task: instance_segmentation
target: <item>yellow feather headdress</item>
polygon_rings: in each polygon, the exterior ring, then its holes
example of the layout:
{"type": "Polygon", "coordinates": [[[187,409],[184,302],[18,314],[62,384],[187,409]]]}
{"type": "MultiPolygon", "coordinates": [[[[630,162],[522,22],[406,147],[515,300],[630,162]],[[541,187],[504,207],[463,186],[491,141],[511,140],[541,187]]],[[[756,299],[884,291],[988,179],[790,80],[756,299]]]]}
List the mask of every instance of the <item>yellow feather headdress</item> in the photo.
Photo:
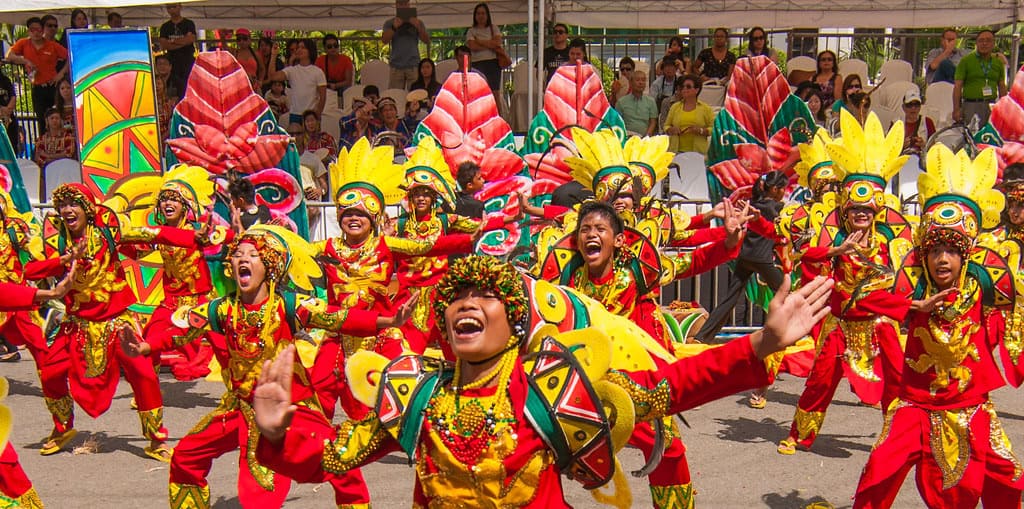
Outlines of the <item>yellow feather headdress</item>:
{"type": "Polygon", "coordinates": [[[663,135],[648,137],[633,136],[627,139],[624,149],[624,154],[633,175],[638,176],[643,187],[642,194],[647,195],[656,184],[668,176],[669,166],[674,158],[674,153],[669,151],[670,137],[663,135]]]}
{"type": "Polygon", "coordinates": [[[342,149],[336,162],[330,165],[330,176],[333,196],[340,210],[357,209],[364,211],[379,225],[385,213],[384,206],[398,204],[404,195],[401,187],[404,175],[400,166],[393,163],[393,148],[389,146],[371,147],[367,138],[361,138],[349,149],[342,149]]]}
{"type": "Polygon", "coordinates": [[[628,166],[624,151],[620,141],[612,130],[602,130],[591,133],[583,129],[573,127],[572,132],[573,140],[579,156],[567,157],[564,161],[570,168],[573,178],[582,185],[593,190],[598,201],[610,201],[614,198],[613,194],[617,192],[626,192],[630,190],[632,174],[628,166]]]}
{"type": "Polygon", "coordinates": [[[836,170],[827,149],[827,145],[834,142],[824,129],[818,129],[814,136],[809,143],[804,143],[799,145],[801,160],[796,164],[794,169],[798,177],[798,184],[813,191],[817,187],[829,182],[838,180],[840,174],[836,170]]]}
{"type": "Polygon", "coordinates": [[[434,191],[439,196],[435,206],[439,206],[443,201],[454,207],[456,182],[452,177],[452,172],[444,158],[443,152],[432,137],[423,137],[412,155],[403,166],[405,179],[404,186],[407,192],[417,187],[426,187],[434,191]]]}
{"type": "Polygon", "coordinates": [[[902,122],[897,120],[886,134],[878,118],[874,113],[870,113],[863,128],[854,116],[845,110],[841,110],[840,122],[842,138],[826,144],[826,150],[833,160],[835,168],[843,175],[842,208],[865,206],[878,210],[885,204],[884,189],[888,181],[897,174],[906,162],[909,156],[901,155],[904,131],[902,122]]]}
{"type": "Polygon", "coordinates": [[[179,164],[170,168],[164,175],[157,202],[164,193],[177,193],[194,215],[193,220],[197,219],[206,207],[212,204],[215,191],[215,186],[208,171],[202,167],[179,164]]]}
{"type": "Polygon", "coordinates": [[[321,276],[322,271],[315,258],[315,250],[307,241],[287,228],[275,225],[256,224],[234,239],[229,249],[230,254],[242,243],[251,243],[256,247],[268,273],[268,277],[272,283],[289,282],[298,289],[313,291],[313,280],[321,276]]]}
{"type": "Polygon", "coordinates": [[[1005,195],[994,188],[998,174],[998,166],[995,150],[991,148],[984,149],[973,161],[963,149],[955,154],[946,145],[936,144],[927,153],[927,171],[918,177],[918,188],[922,214],[920,233],[920,245],[926,248],[937,241],[953,242],[964,255],[972,246],[982,228],[989,229],[998,225],[1005,202],[1005,195]],[[958,234],[950,237],[950,232],[958,234]]]}

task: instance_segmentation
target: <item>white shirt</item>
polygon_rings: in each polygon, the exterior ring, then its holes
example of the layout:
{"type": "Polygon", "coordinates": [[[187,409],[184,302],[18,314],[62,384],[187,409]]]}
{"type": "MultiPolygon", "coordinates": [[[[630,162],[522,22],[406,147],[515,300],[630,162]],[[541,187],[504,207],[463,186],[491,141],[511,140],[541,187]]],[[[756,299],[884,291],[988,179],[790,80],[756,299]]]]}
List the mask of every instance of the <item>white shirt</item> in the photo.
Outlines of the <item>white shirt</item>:
{"type": "Polygon", "coordinates": [[[303,66],[296,65],[287,67],[281,70],[286,74],[290,89],[289,95],[291,104],[290,113],[301,115],[304,111],[316,108],[319,98],[318,87],[326,85],[326,78],[322,70],[314,65],[303,66]]]}
{"type": "MultiPolygon", "coordinates": [[[[480,28],[476,27],[470,27],[467,31],[467,42],[471,40],[475,40],[479,41],[484,40],[490,41],[498,32],[497,26],[493,24],[489,27],[480,28]]],[[[476,51],[472,51],[471,61],[474,62],[497,59],[497,53],[493,50],[487,49],[476,51]]]]}

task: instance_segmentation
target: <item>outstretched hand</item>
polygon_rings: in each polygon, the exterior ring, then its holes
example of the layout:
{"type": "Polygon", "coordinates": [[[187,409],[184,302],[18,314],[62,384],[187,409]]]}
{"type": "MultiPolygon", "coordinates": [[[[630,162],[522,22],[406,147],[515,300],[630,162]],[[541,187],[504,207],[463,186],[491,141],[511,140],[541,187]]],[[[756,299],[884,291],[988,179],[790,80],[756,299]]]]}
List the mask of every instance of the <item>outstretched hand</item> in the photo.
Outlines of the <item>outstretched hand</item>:
{"type": "Polygon", "coordinates": [[[956,288],[948,288],[922,300],[912,300],[910,309],[913,311],[918,311],[928,313],[932,312],[940,303],[944,302],[947,296],[958,290],[956,288]]]}
{"type": "Polygon", "coordinates": [[[257,428],[264,437],[274,443],[280,443],[297,409],[291,400],[291,388],[294,365],[295,345],[289,345],[272,361],[265,361],[258,379],[257,387],[254,392],[253,406],[257,428]]]}
{"type": "Polygon", "coordinates": [[[60,256],[61,263],[67,266],[72,264],[76,261],[82,259],[87,250],[87,238],[82,238],[71,246],[67,252],[60,256]]]}
{"type": "Polygon", "coordinates": [[[809,333],[814,325],[826,317],[830,311],[828,303],[834,280],[820,276],[814,279],[795,292],[790,291],[790,277],[787,273],[770,304],[764,326],[760,332],[751,335],[751,344],[757,356],[762,359],[771,354],[794,344],[809,333]]]}
{"type": "Polygon", "coordinates": [[[752,217],[750,214],[750,207],[749,203],[739,210],[735,209],[732,203],[727,200],[723,201],[724,227],[727,235],[726,240],[726,247],[732,249],[742,241],[742,237],[747,223],[752,217]]]}
{"type": "Polygon", "coordinates": [[[391,317],[380,317],[378,320],[378,328],[398,327],[404,324],[412,315],[415,308],[419,301],[420,291],[418,290],[413,292],[409,298],[397,309],[395,315],[391,317]]]}
{"type": "Polygon", "coordinates": [[[142,341],[134,332],[130,326],[124,325],[118,332],[123,350],[129,357],[148,356],[151,352],[151,348],[149,344],[142,341]]]}
{"type": "Polygon", "coordinates": [[[829,254],[833,256],[853,254],[856,251],[864,237],[865,233],[864,231],[856,231],[851,234],[837,247],[833,248],[829,254]]]}

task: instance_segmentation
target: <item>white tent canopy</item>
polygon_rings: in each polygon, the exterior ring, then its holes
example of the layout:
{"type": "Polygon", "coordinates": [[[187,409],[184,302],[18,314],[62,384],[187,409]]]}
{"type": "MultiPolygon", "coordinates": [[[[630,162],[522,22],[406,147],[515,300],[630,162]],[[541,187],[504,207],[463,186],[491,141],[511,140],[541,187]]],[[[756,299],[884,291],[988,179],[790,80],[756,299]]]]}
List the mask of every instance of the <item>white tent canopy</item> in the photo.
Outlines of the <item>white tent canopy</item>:
{"type": "MultiPolygon", "coordinates": [[[[1020,0],[835,0],[826,3],[818,0],[548,0],[543,8],[547,18],[581,26],[616,28],[659,28],[684,27],[695,28],[763,26],[767,28],[810,27],[843,27],[866,28],[893,27],[907,28],[990,25],[1013,22],[1020,0]]],[[[202,29],[245,27],[253,29],[356,29],[379,30],[384,20],[394,12],[394,1],[324,0],[200,0],[186,3],[182,12],[202,29]]],[[[71,8],[82,7],[97,21],[104,22],[108,10],[115,10],[123,15],[125,24],[130,26],[157,25],[168,19],[162,3],[151,0],[13,0],[0,4],[0,22],[21,24],[31,14],[52,13],[61,16],[64,25],[71,8]]],[[[472,8],[480,0],[413,0],[428,28],[466,27],[470,24],[472,8]]],[[[493,0],[488,2],[495,22],[501,24],[526,22],[530,3],[526,0],[493,0]]]]}

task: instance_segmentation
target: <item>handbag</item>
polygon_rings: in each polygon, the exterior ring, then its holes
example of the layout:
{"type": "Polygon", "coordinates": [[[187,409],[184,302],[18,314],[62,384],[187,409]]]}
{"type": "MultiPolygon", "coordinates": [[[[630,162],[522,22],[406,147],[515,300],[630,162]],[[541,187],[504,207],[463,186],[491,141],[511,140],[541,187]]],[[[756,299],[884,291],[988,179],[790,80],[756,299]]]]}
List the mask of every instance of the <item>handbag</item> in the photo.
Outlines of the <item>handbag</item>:
{"type": "Polygon", "coordinates": [[[498,47],[495,51],[496,55],[497,53],[498,64],[500,68],[506,68],[512,66],[512,60],[503,47],[498,47]]]}

